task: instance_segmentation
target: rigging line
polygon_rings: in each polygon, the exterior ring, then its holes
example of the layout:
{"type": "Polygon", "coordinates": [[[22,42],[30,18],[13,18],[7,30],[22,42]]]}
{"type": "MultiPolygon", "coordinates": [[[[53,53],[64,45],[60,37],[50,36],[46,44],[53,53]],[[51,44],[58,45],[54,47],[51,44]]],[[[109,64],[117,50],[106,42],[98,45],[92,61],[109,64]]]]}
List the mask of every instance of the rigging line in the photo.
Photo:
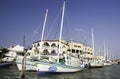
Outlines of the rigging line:
{"type": "Polygon", "coordinates": [[[70,34],[71,35],[72,35],[70,31],[70,24],[68,20],[69,20],[68,15],[67,9],[66,12],[66,17],[65,15],[66,19],[65,17],[66,25],[67,32],[66,30],[67,34],[66,34],[68,39],[66,40],[71,40],[70,34]]]}
{"type": "Polygon", "coordinates": [[[70,39],[69,38],[69,33],[68,28],[69,30],[68,25],[68,20],[66,15],[65,19],[65,23],[63,24],[67,27],[65,27],[66,29],[65,33],[66,35],[66,40],[70,39]]]}
{"type": "Polygon", "coordinates": [[[60,21],[57,26],[55,34],[54,39],[57,39],[57,37],[59,29],[60,21]]]}
{"type": "MultiPolygon", "coordinates": [[[[65,18],[65,22],[62,24],[65,26],[67,26],[66,28],[66,32],[64,29],[65,32],[65,36],[66,34],[65,38],[66,36],[69,40],[69,34],[68,29],[68,19],[65,18]],[[65,24],[66,22],[66,25],[65,24]]],[[[55,37],[53,38],[57,38],[58,30],[60,22],[57,27],[57,29],[55,33],[55,37]]],[[[62,7],[61,10],[62,12],[62,7]]],[[[65,17],[66,17],[66,16],[65,15],[65,17]]],[[[63,26],[63,28],[64,28],[64,27],[63,26]]]]}
{"type": "MultiPolygon", "coordinates": [[[[44,21],[41,21],[37,27],[33,32],[32,36],[30,40],[30,42],[33,42],[33,40],[37,34],[40,34],[38,32],[40,28],[41,25],[42,27],[42,22],[44,21]]],[[[42,17],[42,19],[43,19],[43,18],[42,17]]]]}
{"type": "Polygon", "coordinates": [[[60,14],[62,10],[62,7],[60,11],[59,11],[57,16],[53,22],[50,27],[51,27],[46,37],[46,39],[49,38],[50,34],[51,34],[53,27],[57,21],[59,16],[60,16],[60,14]]]}

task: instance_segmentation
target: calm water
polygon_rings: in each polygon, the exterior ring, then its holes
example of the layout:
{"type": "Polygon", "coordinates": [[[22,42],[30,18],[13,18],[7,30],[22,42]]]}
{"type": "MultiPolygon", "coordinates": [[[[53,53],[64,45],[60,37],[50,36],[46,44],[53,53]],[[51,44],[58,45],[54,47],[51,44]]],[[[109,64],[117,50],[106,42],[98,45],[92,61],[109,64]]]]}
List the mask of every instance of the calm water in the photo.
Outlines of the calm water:
{"type": "MultiPolygon", "coordinates": [[[[114,65],[101,68],[95,69],[88,69],[80,72],[74,73],[64,74],[66,73],[60,74],[45,74],[39,75],[35,72],[26,72],[26,76],[25,79],[120,79],[120,64],[116,65],[114,65]]],[[[2,69],[0,69],[0,79],[21,79],[20,74],[20,73],[17,68],[16,66],[11,66],[13,67],[2,69]]]]}

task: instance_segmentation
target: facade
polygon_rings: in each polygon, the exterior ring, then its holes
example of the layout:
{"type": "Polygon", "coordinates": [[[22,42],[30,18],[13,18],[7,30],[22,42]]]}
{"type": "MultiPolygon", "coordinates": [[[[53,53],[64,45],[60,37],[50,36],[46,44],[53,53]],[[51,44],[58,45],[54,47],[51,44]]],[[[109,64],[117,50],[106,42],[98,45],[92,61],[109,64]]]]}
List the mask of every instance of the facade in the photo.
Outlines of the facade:
{"type": "MultiPolygon", "coordinates": [[[[40,41],[34,42],[33,45],[32,51],[35,52],[37,51],[35,50],[39,50],[36,52],[39,52],[44,55],[56,55],[58,51],[59,43],[59,41],[57,40],[47,40],[43,41],[42,42],[40,41]]],[[[67,50],[68,48],[68,47],[63,40],[62,42],[61,40],[61,47],[60,45],[61,50],[60,54],[61,53],[67,50]]]]}
{"type": "Polygon", "coordinates": [[[60,40],[45,40],[41,42],[41,41],[34,42],[33,45],[32,52],[41,53],[41,55],[57,55],[58,53],[59,44],[60,42],[60,52],[59,53],[62,54],[64,52],[68,54],[71,52],[71,55],[78,57],[81,59],[84,59],[88,61],[88,60],[92,60],[93,56],[93,49],[89,46],[85,45],[81,42],[73,41],[69,41],[61,40],[61,42],[58,41],[60,40]]]}

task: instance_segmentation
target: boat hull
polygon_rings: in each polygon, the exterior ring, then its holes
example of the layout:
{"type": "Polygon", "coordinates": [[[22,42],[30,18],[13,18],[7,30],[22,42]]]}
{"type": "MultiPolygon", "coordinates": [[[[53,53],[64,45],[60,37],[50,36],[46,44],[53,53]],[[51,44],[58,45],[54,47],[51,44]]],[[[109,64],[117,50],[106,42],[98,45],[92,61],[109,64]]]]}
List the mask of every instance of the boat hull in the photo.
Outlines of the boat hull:
{"type": "Polygon", "coordinates": [[[101,68],[105,65],[103,63],[94,62],[90,63],[90,64],[89,68],[101,68]]]}
{"type": "Polygon", "coordinates": [[[9,68],[9,67],[11,63],[5,62],[7,63],[0,63],[0,68],[9,68]]]}
{"type": "MultiPolygon", "coordinates": [[[[25,69],[26,71],[30,71],[45,72],[76,72],[80,71],[84,69],[84,65],[81,65],[79,64],[80,65],[73,63],[71,63],[72,65],[71,66],[67,65],[54,62],[39,60],[35,60],[31,61],[27,59],[26,60],[25,69]],[[78,66],[73,66],[73,64],[75,64],[76,65],[78,66]]],[[[22,70],[22,61],[23,57],[19,58],[21,57],[17,58],[16,65],[17,63],[17,66],[20,71],[22,70]]],[[[75,59],[74,60],[75,62],[75,59]]]]}
{"type": "MultiPolygon", "coordinates": [[[[28,59],[26,59],[25,68],[26,71],[36,71],[36,69],[35,62],[28,59]]],[[[23,57],[21,56],[22,57],[18,57],[16,60],[16,64],[19,70],[21,71],[22,69],[22,63],[23,57]]]]}
{"type": "Polygon", "coordinates": [[[77,67],[65,65],[54,63],[41,63],[37,65],[37,71],[38,73],[43,72],[48,72],[48,73],[52,72],[53,74],[53,72],[64,73],[76,72],[81,71],[85,68],[83,67],[77,67]]]}
{"type": "Polygon", "coordinates": [[[110,63],[104,63],[104,66],[109,66],[113,64],[110,63]]]}
{"type": "MultiPolygon", "coordinates": [[[[28,71],[36,71],[36,66],[35,66],[31,64],[26,64],[25,66],[25,70],[28,71]]],[[[20,71],[22,70],[22,63],[17,63],[17,66],[20,71]]]]}

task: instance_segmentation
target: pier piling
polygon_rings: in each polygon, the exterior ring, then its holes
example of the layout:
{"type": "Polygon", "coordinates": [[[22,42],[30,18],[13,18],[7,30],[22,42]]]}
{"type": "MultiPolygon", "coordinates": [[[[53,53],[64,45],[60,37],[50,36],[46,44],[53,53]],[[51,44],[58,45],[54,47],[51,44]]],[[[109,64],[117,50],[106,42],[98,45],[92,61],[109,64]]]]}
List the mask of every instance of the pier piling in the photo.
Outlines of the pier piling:
{"type": "Polygon", "coordinates": [[[25,78],[25,74],[26,64],[26,52],[25,54],[22,61],[22,67],[21,74],[21,78],[25,78]]]}

